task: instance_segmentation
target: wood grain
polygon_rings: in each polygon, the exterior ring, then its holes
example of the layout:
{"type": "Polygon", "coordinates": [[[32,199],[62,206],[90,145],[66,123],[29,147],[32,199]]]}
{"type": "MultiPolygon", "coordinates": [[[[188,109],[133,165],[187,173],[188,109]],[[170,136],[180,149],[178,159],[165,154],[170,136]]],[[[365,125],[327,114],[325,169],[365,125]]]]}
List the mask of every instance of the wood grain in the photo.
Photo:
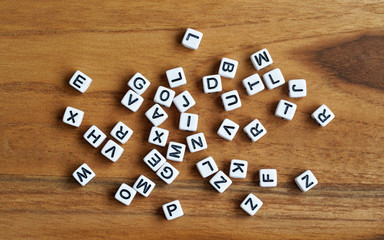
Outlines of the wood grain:
{"type": "MultiPolygon", "coordinates": [[[[0,159],[0,239],[196,239],[384,239],[384,149],[383,46],[384,6],[383,1],[234,1],[95,1],[22,1],[0,1],[0,140],[1,144],[0,159]],[[172,185],[164,184],[141,160],[154,146],[146,142],[151,125],[143,115],[152,104],[157,85],[168,86],[164,71],[179,66],[184,68],[188,84],[176,89],[177,94],[187,89],[198,102],[190,111],[199,114],[198,130],[206,135],[209,149],[196,153],[187,153],[182,163],[172,163],[181,173],[172,185]],[[240,80],[256,72],[249,59],[249,55],[263,48],[268,48],[274,61],[273,65],[258,72],[262,74],[276,67],[281,69],[286,79],[303,78],[307,80],[308,96],[302,99],[288,99],[286,85],[272,91],[266,91],[248,97],[240,80]],[[118,162],[111,163],[81,137],[93,123],[107,134],[118,120],[127,123],[135,132],[118,162]],[[236,181],[224,194],[218,194],[196,171],[195,162],[212,155],[223,171],[228,172],[230,159],[249,160],[248,178],[236,181]],[[223,91],[238,89],[243,107],[229,113],[224,111],[218,94],[203,94],[201,80],[202,76],[216,73],[222,56],[240,61],[235,80],[223,79],[223,91]],[[253,144],[241,130],[231,143],[222,139],[215,133],[222,120],[228,117],[243,127],[257,117],[268,130],[268,134],[253,144]],[[112,198],[122,181],[131,185],[141,173],[156,182],[157,186],[148,198],[137,196],[128,208],[112,198]],[[119,103],[128,89],[127,82],[135,72],[140,72],[153,83],[143,95],[145,102],[137,113],[131,113],[119,103]],[[291,100],[299,106],[293,121],[289,122],[276,118],[273,114],[279,99],[291,100]],[[305,194],[300,192],[292,179],[307,169],[312,169],[320,184],[305,194]],[[205,33],[198,51],[187,50],[179,43],[187,26],[205,33]],[[320,104],[326,104],[337,116],[326,128],[318,127],[309,116],[320,104]],[[86,111],[82,126],[77,129],[60,122],[67,105],[86,111]],[[96,172],[96,179],[82,188],[70,175],[84,161],[96,172]],[[165,221],[160,205],[179,198],[186,216],[173,221],[165,221]],[[250,217],[239,208],[241,201],[251,191],[265,203],[255,217],[250,217]],[[278,172],[278,186],[272,189],[258,188],[258,171],[262,168],[276,168],[278,172]],[[86,93],[80,94],[67,83],[77,68],[94,80],[86,93]]],[[[170,130],[170,140],[184,142],[189,133],[178,130],[178,110],[173,106],[167,112],[170,118],[160,126],[170,130]]],[[[166,149],[158,147],[159,151],[165,154],[166,149]]]]}

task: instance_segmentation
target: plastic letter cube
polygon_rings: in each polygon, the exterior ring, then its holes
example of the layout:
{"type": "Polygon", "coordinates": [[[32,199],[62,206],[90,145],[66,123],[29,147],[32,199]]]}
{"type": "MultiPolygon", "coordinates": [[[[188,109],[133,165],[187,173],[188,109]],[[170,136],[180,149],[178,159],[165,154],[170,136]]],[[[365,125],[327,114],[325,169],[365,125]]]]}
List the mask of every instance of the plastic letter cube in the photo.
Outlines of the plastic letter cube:
{"type": "Polygon", "coordinates": [[[324,127],[330,123],[335,117],[334,113],[325,105],[323,104],[317,109],[313,112],[311,116],[320,126],[324,127]]]}
{"type": "Polygon", "coordinates": [[[128,185],[124,183],[122,183],[115,195],[115,199],[128,206],[129,206],[136,194],[136,190],[135,190],[131,187],[128,185]]]}
{"type": "Polygon", "coordinates": [[[142,74],[138,73],[136,73],[128,82],[128,86],[139,95],[142,95],[147,89],[150,85],[150,81],[147,80],[142,74]]]}
{"type": "Polygon", "coordinates": [[[112,140],[108,140],[108,141],[104,146],[101,151],[102,154],[106,157],[113,162],[116,162],[121,156],[124,151],[124,149],[112,140]]]}
{"type": "Polygon", "coordinates": [[[218,170],[218,168],[213,158],[212,157],[208,157],[196,163],[196,165],[200,174],[203,178],[205,178],[217,172],[218,170]]]}
{"type": "Polygon", "coordinates": [[[293,119],[295,113],[297,108],[297,105],[291,102],[289,102],[285,100],[280,100],[275,111],[275,116],[276,116],[289,121],[293,119]]]}
{"type": "Polygon", "coordinates": [[[182,45],[187,48],[194,50],[197,50],[199,46],[203,36],[203,33],[200,32],[190,28],[189,27],[186,31],[182,41],[182,45]]]}
{"type": "Polygon", "coordinates": [[[240,207],[246,212],[250,215],[253,216],[260,208],[263,204],[263,202],[253,194],[251,192],[244,200],[241,204],[240,207]]]}
{"type": "Polygon", "coordinates": [[[163,205],[162,208],[164,213],[167,220],[171,220],[175,219],[184,215],[183,211],[180,204],[179,200],[174,200],[176,201],[173,201],[163,205]]]}
{"type": "Polygon", "coordinates": [[[84,186],[88,183],[96,176],[95,174],[88,165],[84,163],[77,169],[72,174],[76,181],[83,186],[84,186]]]}
{"type": "Polygon", "coordinates": [[[250,60],[251,58],[252,63],[257,71],[258,71],[272,64],[273,62],[273,61],[267,49],[263,49],[251,55],[250,60]]]}
{"type": "Polygon", "coordinates": [[[220,76],[227,78],[233,79],[235,76],[237,69],[238,65],[238,61],[227,58],[223,58],[220,65],[219,72],[218,72],[220,76]]]}
{"type": "Polygon", "coordinates": [[[65,111],[63,118],[63,122],[72,126],[78,127],[80,126],[84,116],[84,112],[78,109],[68,106],[65,111]]]}
{"type": "Polygon", "coordinates": [[[80,71],[76,71],[72,77],[71,78],[69,82],[70,85],[82,93],[84,93],[89,87],[92,81],[92,79],[80,71]]]}
{"type": "Polygon", "coordinates": [[[318,180],[316,178],[310,170],[308,170],[306,171],[295,178],[295,181],[298,187],[304,192],[306,192],[314,187],[318,184],[318,180]]]}

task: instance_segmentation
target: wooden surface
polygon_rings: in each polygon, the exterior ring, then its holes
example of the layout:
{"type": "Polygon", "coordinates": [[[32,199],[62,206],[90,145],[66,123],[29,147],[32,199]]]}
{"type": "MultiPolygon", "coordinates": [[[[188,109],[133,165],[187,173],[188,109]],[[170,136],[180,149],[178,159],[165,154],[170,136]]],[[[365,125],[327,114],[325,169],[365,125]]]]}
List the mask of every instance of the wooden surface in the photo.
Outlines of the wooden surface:
{"type": "MultiPolygon", "coordinates": [[[[384,150],[383,146],[384,92],[384,3],[380,1],[244,1],[167,1],[162,3],[145,1],[97,1],[89,3],[82,1],[0,1],[0,147],[0,239],[236,239],[384,239],[384,150]],[[164,184],[141,160],[153,147],[147,140],[151,124],[143,115],[152,104],[157,85],[168,86],[164,71],[179,66],[184,68],[188,84],[176,89],[177,93],[189,90],[198,103],[189,111],[200,115],[198,130],[206,135],[209,149],[193,154],[188,152],[183,163],[172,163],[181,173],[172,185],[164,184]],[[279,66],[286,79],[303,78],[307,80],[308,96],[302,99],[288,99],[287,85],[271,91],[267,90],[253,96],[247,96],[240,80],[256,72],[249,59],[249,55],[263,48],[268,48],[274,61],[273,65],[260,71],[260,75],[279,66]],[[117,121],[123,121],[135,131],[121,159],[113,164],[81,137],[92,123],[108,134],[117,121]],[[238,89],[243,107],[231,112],[224,112],[219,94],[205,95],[202,90],[201,77],[216,73],[222,56],[240,61],[236,79],[223,79],[223,91],[238,89]],[[219,194],[198,173],[194,164],[206,156],[213,156],[222,171],[228,172],[230,159],[249,160],[248,178],[235,181],[225,193],[219,194]],[[251,143],[241,129],[231,143],[222,139],[215,133],[222,120],[228,117],[243,127],[257,117],[268,130],[268,134],[256,143],[251,143]],[[112,197],[122,182],[132,185],[141,173],[155,181],[157,186],[148,198],[137,196],[128,208],[112,197]],[[136,72],[140,72],[153,83],[143,95],[145,102],[137,113],[132,113],[119,103],[128,89],[127,82],[136,72]],[[292,122],[288,122],[273,116],[274,110],[280,98],[296,102],[299,107],[292,122]],[[316,125],[309,115],[321,104],[327,104],[337,117],[325,129],[316,125]],[[295,186],[294,178],[306,169],[311,169],[319,181],[319,185],[304,194],[295,186]],[[187,26],[205,33],[198,51],[187,50],[180,43],[187,26]],[[60,121],[67,105],[85,110],[84,123],[77,129],[60,121]],[[250,217],[238,207],[241,202],[250,191],[255,194],[265,203],[255,216],[250,217]],[[70,174],[85,161],[96,173],[96,178],[85,187],[81,187],[70,174]],[[277,168],[279,186],[270,189],[258,187],[258,171],[262,168],[277,168]],[[67,83],[77,68],[94,80],[86,93],[80,94],[67,83]],[[186,216],[173,221],[166,221],[161,208],[162,204],[176,199],[180,200],[186,216]]],[[[167,112],[170,118],[160,126],[170,130],[170,140],[185,142],[185,138],[189,133],[178,130],[178,110],[173,106],[167,112]]],[[[164,155],[167,149],[157,147],[164,155]]]]}

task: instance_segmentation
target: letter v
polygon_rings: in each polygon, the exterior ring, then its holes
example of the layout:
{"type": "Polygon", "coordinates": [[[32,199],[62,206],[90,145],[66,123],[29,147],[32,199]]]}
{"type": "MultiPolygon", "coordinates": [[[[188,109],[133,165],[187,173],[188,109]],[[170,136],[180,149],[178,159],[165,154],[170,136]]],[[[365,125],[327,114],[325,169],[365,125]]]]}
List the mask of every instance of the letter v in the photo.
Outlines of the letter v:
{"type": "Polygon", "coordinates": [[[128,101],[128,105],[131,105],[137,101],[138,101],[138,98],[132,99],[133,95],[131,94],[130,93],[128,101]]]}

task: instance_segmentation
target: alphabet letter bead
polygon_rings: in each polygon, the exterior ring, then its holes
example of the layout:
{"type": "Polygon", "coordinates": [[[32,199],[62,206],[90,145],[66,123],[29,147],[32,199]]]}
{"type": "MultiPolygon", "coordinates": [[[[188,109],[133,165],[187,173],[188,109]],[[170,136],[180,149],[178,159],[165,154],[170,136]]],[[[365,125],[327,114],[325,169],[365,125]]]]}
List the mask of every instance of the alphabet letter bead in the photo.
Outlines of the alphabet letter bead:
{"type": "Polygon", "coordinates": [[[288,82],[289,96],[289,97],[294,98],[299,98],[304,97],[307,95],[306,80],[302,79],[293,79],[295,80],[291,80],[288,82]]]}
{"type": "Polygon", "coordinates": [[[122,104],[129,109],[134,112],[136,112],[140,107],[144,101],[144,98],[139,95],[133,91],[132,90],[128,90],[128,91],[125,95],[121,101],[122,104]]]}
{"type": "Polygon", "coordinates": [[[147,89],[150,85],[150,81],[147,80],[142,74],[138,73],[136,73],[128,82],[128,86],[139,95],[142,95],[147,89]]]}
{"type": "Polygon", "coordinates": [[[162,205],[163,211],[167,220],[172,220],[179,217],[183,216],[184,214],[180,204],[179,200],[174,200],[176,201],[173,201],[163,205],[163,207],[162,205]]]}
{"type": "Polygon", "coordinates": [[[276,187],[277,185],[277,173],[276,169],[260,169],[259,172],[259,183],[260,187],[276,187]]]}
{"type": "Polygon", "coordinates": [[[174,104],[176,107],[180,112],[184,112],[188,110],[195,105],[196,102],[195,101],[189,92],[187,90],[181,93],[173,99],[174,104]]]}
{"type": "Polygon", "coordinates": [[[241,160],[233,159],[231,162],[230,168],[229,175],[231,178],[239,178],[243,179],[246,178],[247,172],[248,162],[244,160],[241,160]]]}
{"type": "Polygon", "coordinates": [[[211,75],[203,77],[202,81],[203,83],[204,94],[205,93],[209,94],[207,93],[221,92],[222,90],[222,84],[220,75],[216,74],[218,75],[211,75]]]}
{"type": "Polygon", "coordinates": [[[205,178],[217,172],[218,170],[218,168],[213,158],[212,157],[208,157],[196,163],[196,165],[200,174],[203,178],[205,178]]]}
{"type": "Polygon", "coordinates": [[[170,107],[175,96],[175,91],[172,90],[164,87],[163,86],[159,86],[156,93],[154,98],[154,102],[155,102],[162,105],[166,107],[170,107]]]}
{"type": "Polygon", "coordinates": [[[128,185],[124,183],[122,183],[115,195],[115,199],[128,206],[129,206],[136,194],[136,190],[135,190],[131,187],[128,185]]]}
{"type": "Polygon", "coordinates": [[[200,32],[190,28],[189,27],[186,31],[182,41],[182,45],[187,48],[194,50],[197,50],[202,39],[203,35],[204,34],[200,32]]]}
{"type": "Polygon", "coordinates": [[[68,106],[65,111],[64,115],[63,116],[63,122],[72,126],[78,127],[80,126],[84,116],[84,112],[78,109],[68,106]]]}
{"type": "Polygon", "coordinates": [[[211,178],[210,183],[219,193],[223,193],[232,183],[232,181],[226,174],[221,171],[219,171],[211,178]]]}
{"type": "Polygon", "coordinates": [[[268,132],[260,122],[259,120],[255,119],[245,127],[244,126],[244,131],[248,136],[251,140],[253,142],[255,142],[265,135],[268,132]]]}
{"type": "Polygon", "coordinates": [[[235,76],[237,69],[238,65],[238,61],[226,58],[223,58],[220,65],[219,72],[218,72],[220,76],[227,78],[233,79],[235,76]]]}
{"type": "Polygon", "coordinates": [[[180,130],[191,131],[195,131],[197,130],[198,122],[198,116],[197,114],[187,113],[181,113],[180,118],[179,124],[179,128],[180,130]]]}
{"type": "Polygon", "coordinates": [[[295,112],[297,108],[297,105],[291,102],[286,101],[284,100],[280,100],[278,104],[275,112],[275,116],[276,116],[289,121],[293,119],[295,112]]]}
{"type": "Polygon", "coordinates": [[[334,113],[325,105],[323,104],[317,109],[313,112],[311,116],[317,123],[323,127],[324,127],[330,123],[335,117],[334,113]]]}
{"type": "Polygon", "coordinates": [[[241,107],[241,101],[238,93],[237,90],[232,90],[221,95],[221,96],[225,111],[230,111],[241,107]]]}
{"type": "Polygon", "coordinates": [[[265,89],[264,85],[259,75],[256,73],[246,78],[242,81],[243,85],[244,86],[246,90],[248,95],[253,95],[265,89]]]}
{"type": "Polygon", "coordinates": [[[164,163],[156,173],[162,180],[168,184],[171,184],[179,174],[179,171],[170,164],[167,162],[165,163],[164,163]]]}
{"type": "Polygon", "coordinates": [[[272,64],[273,62],[273,61],[267,49],[263,49],[251,55],[250,59],[251,59],[253,65],[256,69],[258,71],[272,64]]]}
{"type": "Polygon", "coordinates": [[[76,181],[83,186],[84,186],[88,183],[96,176],[95,174],[88,165],[84,163],[77,169],[72,174],[76,181]]]}
{"type": "Polygon", "coordinates": [[[151,122],[154,126],[158,126],[164,122],[168,117],[167,113],[163,110],[159,104],[154,104],[145,114],[145,115],[151,122]]]}
{"type": "Polygon", "coordinates": [[[253,194],[251,192],[244,200],[241,204],[240,207],[246,212],[250,215],[253,216],[260,208],[263,204],[264,203],[253,194]]]}
{"type": "Polygon", "coordinates": [[[207,143],[203,133],[196,133],[198,134],[191,135],[186,138],[188,147],[191,153],[196,152],[206,149],[207,149],[207,143]]]}
{"type": "Polygon", "coordinates": [[[239,125],[232,121],[228,119],[224,119],[224,120],[218,130],[217,133],[219,136],[229,141],[231,141],[235,136],[239,128],[239,125]]]}
{"type": "Polygon", "coordinates": [[[87,90],[90,85],[92,81],[93,80],[79,70],[75,72],[75,73],[71,78],[69,82],[70,85],[82,93],[83,93],[87,90]]]}
{"type": "Polygon", "coordinates": [[[175,88],[183,85],[187,83],[185,75],[182,67],[178,67],[178,68],[171,69],[165,72],[170,86],[171,88],[175,88]]]}
{"type": "Polygon", "coordinates": [[[144,161],[155,173],[166,161],[166,160],[158,150],[154,149],[153,149],[144,157],[144,161]]]}
{"type": "Polygon", "coordinates": [[[182,162],[185,153],[186,145],[181,143],[173,142],[169,142],[166,158],[170,160],[178,162],[182,162]]]}
{"type": "Polygon", "coordinates": [[[83,136],[91,145],[95,148],[99,147],[106,138],[106,135],[98,128],[94,125],[90,127],[83,136]]]}
{"type": "Polygon", "coordinates": [[[113,162],[116,162],[120,157],[124,151],[124,149],[112,140],[109,140],[104,146],[101,151],[102,154],[106,157],[113,162]]]}
{"type": "Polygon", "coordinates": [[[140,175],[140,176],[134,184],[133,187],[134,191],[135,190],[139,193],[145,197],[148,197],[154,188],[156,184],[152,181],[143,175],[140,175]]]}
{"type": "Polygon", "coordinates": [[[129,140],[133,133],[133,130],[131,129],[126,125],[123,122],[119,121],[114,127],[110,133],[116,140],[123,144],[124,144],[129,140]]]}
{"type": "Polygon", "coordinates": [[[152,144],[164,147],[166,145],[169,133],[169,131],[168,130],[156,127],[152,127],[149,137],[148,142],[152,144]]]}
{"type": "Polygon", "coordinates": [[[271,90],[280,86],[284,84],[285,82],[285,80],[279,68],[276,68],[264,74],[263,77],[265,84],[269,90],[271,90]]]}
{"type": "Polygon", "coordinates": [[[310,170],[308,170],[306,171],[294,179],[298,187],[304,192],[306,192],[311,189],[318,184],[318,182],[316,178],[310,170]]]}

